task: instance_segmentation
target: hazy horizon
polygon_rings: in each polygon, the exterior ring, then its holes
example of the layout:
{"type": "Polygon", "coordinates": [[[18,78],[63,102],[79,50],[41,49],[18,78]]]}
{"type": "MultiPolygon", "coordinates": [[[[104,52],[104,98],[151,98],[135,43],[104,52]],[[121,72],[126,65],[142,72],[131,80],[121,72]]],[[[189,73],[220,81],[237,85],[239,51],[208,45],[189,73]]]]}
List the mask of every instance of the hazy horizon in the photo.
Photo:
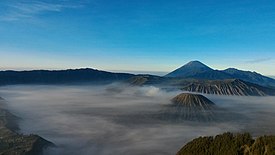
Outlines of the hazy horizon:
{"type": "MultiPolygon", "coordinates": [[[[88,67],[70,68],[29,68],[21,69],[15,68],[5,69],[1,69],[1,67],[0,66],[0,71],[6,71],[10,70],[19,71],[23,71],[40,70],[59,70],[76,69],[94,69],[103,71],[119,73],[123,73],[138,74],[148,74],[152,75],[163,76],[171,72],[180,67],[181,67],[191,61],[200,61],[198,60],[191,60],[187,62],[186,62],[182,65],[169,71],[152,71],[134,70],[121,70],[117,69],[113,70],[106,70],[98,68],[88,67]]],[[[215,70],[222,70],[230,68],[233,68],[229,66],[221,69],[217,68],[213,68],[207,64],[204,64],[211,68],[215,70]]],[[[260,73],[262,72],[256,72],[271,78],[275,78],[275,74],[273,75],[267,75],[260,73]]],[[[249,71],[254,72],[254,70],[243,70],[245,71],[249,71]]],[[[235,68],[241,70],[243,69],[237,68],[235,68]]],[[[204,63],[203,61],[202,63],[204,63]]]]}

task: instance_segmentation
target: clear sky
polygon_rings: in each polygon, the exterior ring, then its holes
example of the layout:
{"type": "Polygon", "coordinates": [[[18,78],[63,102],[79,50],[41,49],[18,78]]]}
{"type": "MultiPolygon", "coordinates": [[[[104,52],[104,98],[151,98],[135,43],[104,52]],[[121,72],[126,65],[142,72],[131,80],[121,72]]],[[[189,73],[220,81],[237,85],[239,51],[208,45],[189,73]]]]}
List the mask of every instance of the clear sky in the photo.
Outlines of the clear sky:
{"type": "Polygon", "coordinates": [[[240,69],[256,71],[268,75],[275,75],[275,0],[269,0],[141,0],[32,0],[0,0],[0,70],[14,69],[18,70],[27,69],[58,69],[88,67],[112,71],[121,71],[168,72],[192,60],[199,60],[213,68],[222,69],[229,67],[235,67],[240,69]]]}

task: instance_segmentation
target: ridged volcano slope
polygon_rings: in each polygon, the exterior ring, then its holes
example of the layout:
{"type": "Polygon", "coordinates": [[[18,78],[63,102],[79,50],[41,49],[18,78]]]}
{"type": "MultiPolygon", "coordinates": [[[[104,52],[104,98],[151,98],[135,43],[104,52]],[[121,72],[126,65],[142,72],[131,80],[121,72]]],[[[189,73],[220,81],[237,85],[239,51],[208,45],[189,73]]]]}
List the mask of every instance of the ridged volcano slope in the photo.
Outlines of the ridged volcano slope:
{"type": "Polygon", "coordinates": [[[173,98],[172,101],[175,106],[193,107],[198,108],[205,109],[209,109],[210,105],[211,106],[215,104],[207,98],[202,95],[197,94],[183,93],[182,93],[173,98]]]}
{"type": "Polygon", "coordinates": [[[263,96],[274,95],[274,90],[270,88],[265,87],[255,84],[247,82],[237,79],[231,79],[227,80],[222,80],[204,81],[200,81],[194,82],[182,88],[182,90],[193,92],[196,92],[208,94],[227,95],[247,96],[263,96]]]}
{"type": "Polygon", "coordinates": [[[214,116],[214,111],[216,108],[214,103],[205,97],[201,95],[197,94],[185,93],[183,93],[178,95],[171,100],[172,104],[166,109],[165,115],[166,119],[169,119],[175,121],[185,120],[192,121],[210,121],[215,119],[214,116]]]}

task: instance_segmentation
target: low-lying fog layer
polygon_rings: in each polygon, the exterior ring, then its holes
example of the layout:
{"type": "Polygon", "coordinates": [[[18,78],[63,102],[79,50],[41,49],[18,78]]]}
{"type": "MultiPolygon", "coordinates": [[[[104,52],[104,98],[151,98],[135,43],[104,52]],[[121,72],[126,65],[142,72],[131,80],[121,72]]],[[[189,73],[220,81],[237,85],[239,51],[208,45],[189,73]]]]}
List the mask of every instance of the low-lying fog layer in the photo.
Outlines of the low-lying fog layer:
{"type": "Polygon", "coordinates": [[[266,134],[275,134],[275,97],[239,97],[207,95],[208,98],[227,111],[231,120],[227,119],[223,121],[202,122],[163,120],[156,117],[167,105],[171,104],[169,100],[181,92],[173,91],[166,92],[155,87],[120,87],[116,84],[109,86],[21,86],[0,87],[0,96],[7,100],[10,111],[16,115],[22,118],[19,125],[22,133],[27,134],[33,133],[39,135],[56,144],[58,148],[53,148],[46,150],[46,154],[52,155],[56,154],[81,155],[117,155],[122,154],[141,155],[145,154],[170,155],[174,154],[187,142],[198,136],[215,135],[226,131],[239,132],[249,131],[255,136],[266,134]]]}

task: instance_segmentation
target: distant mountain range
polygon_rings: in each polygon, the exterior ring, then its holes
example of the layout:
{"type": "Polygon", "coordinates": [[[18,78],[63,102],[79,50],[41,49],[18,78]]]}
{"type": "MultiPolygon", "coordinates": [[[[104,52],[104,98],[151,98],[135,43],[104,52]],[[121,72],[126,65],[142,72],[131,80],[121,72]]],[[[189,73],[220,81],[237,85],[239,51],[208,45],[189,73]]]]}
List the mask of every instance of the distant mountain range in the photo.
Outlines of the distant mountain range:
{"type": "Polygon", "coordinates": [[[166,75],[164,76],[166,77],[181,78],[197,79],[210,80],[214,80],[235,79],[241,79],[241,80],[257,84],[264,86],[275,86],[275,79],[270,78],[262,75],[258,73],[249,71],[244,71],[233,68],[229,68],[224,70],[215,70],[202,63],[198,61],[192,61],[166,75]]]}
{"type": "Polygon", "coordinates": [[[222,71],[224,72],[231,75],[233,77],[237,79],[239,79],[249,82],[254,83],[265,86],[275,86],[275,80],[266,76],[264,76],[258,73],[249,71],[244,71],[233,68],[229,68],[225,70],[222,71]]]}
{"type": "Polygon", "coordinates": [[[0,71],[0,85],[29,84],[88,84],[86,83],[95,84],[106,84],[114,82],[122,81],[132,85],[164,85],[189,91],[211,94],[230,95],[252,95],[256,96],[275,95],[275,80],[255,72],[243,71],[237,69],[231,68],[224,70],[215,70],[198,61],[192,61],[164,76],[146,75],[141,74],[137,75],[125,73],[115,73],[87,68],[85,69],[51,70],[16,71],[0,71]]]}
{"type": "Polygon", "coordinates": [[[120,81],[128,79],[133,76],[135,76],[133,74],[123,73],[114,73],[86,68],[88,69],[78,69],[60,70],[56,70],[52,71],[48,70],[44,70],[22,71],[0,71],[0,85],[21,84],[69,84],[90,83],[105,83],[117,81],[120,81]]]}

